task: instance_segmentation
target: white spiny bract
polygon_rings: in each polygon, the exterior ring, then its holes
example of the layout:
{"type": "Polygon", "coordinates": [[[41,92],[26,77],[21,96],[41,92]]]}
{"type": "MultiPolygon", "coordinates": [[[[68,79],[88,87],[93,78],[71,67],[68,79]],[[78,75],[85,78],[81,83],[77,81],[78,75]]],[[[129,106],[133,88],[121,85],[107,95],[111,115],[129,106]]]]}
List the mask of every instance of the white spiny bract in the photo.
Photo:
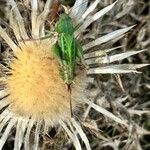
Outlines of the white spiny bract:
{"type": "MultiPolygon", "coordinates": [[[[2,80],[7,84],[4,89],[0,91],[0,107],[1,111],[0,118],[0,131],[2,135],[0,139],[0,150],[2,149],[12,129],[16,127],[16,132],[14,146],[14,150],[20,150],[23,144],[25,150],[39,150],[39,137],[40,133],[47,133],[51,127],[59,124],[64,130],[72,141],[76,149],[77,150],[81,150],[82,148],[78,136],[79,135],[85,144],[87,150],[91,150],[88,139],[81,127],[80,123],[70,116],[70,112],[69,97],[64,84],[59,75],[58,69],[58,65],[51,52],[50,46],[54,43],[56,36],[49,39],[41,40],[35,40],[45,36],[45,22],[50,11],[52,0],[47,0],[42,13],[38,14],[38,0],[31,0],[31,23],[32,29],[31,33],[33,41],[29,36],[25,27],[25,23],[14,0],[9,0],[8,3],[11,7],[10,14],[10,25],[18,42],[15,43],[5,31],[5,29],[0,26],[0,34],[1,36],[12,50],[15,56],[10,62],[8,70],[13,75],[9,76],[5,75],[2,80]],[[34,132],[34,142],[30,142],[30,137],[32,129],[34,132]]],[[[117,64],[115,65],[111,65],[95,68],[90,68],[85,71],[79,71],[74,82],[73,93],[73,109],[82,102],[87,104],[102,114],[123,125],[128,126],[127,122],[119,118],[86,98],[86,93],[85,89],[86,81],[86,74],[107,74],[124,73],[137,72],[136,69],[145,66],[144,64],[117,64]]],[[[69,10],[69,14],[72,19],[75,26],[79,26],[75,32],[75,37],[80,38],[80,36],[90,24],[97,20],[104,15],[114,7],[117,1],[114,3],[93,14],[93,12],[101,0],[96,0],[88,6],[89,0],[76,0],[74,6],[69,10]]],[[[123,35],[130,30],[133,26],[125,28],[120,29],[98,38],[84,45],[83,48],[86,53],[84,54],[86,65],[97,64],[106,64],[121,60],[138,53],[142,52],[144,50],[136,51],[132,51],[110,56],[108,60],[103,54],[112,51],[107,49],[102,55],[101,51],[90,52],[91,48],[119,37],[123,35]]],[[[117,49],[117,47],[112,49],[112,50],[117,49]]]]}

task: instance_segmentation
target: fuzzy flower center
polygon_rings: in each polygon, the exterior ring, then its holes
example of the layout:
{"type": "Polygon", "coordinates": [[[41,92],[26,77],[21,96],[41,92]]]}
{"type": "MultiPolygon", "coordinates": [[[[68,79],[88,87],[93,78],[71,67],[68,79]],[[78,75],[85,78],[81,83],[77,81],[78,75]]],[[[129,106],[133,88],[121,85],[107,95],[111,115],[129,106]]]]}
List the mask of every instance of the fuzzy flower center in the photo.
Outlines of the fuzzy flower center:
{"type": "Polygon", "coordinates": [[[58,65],[56,61],[51,53],[50,46],[44,42],[38,43],[32,42],[21,44],[21,48],[16,55],[16,59],[14,59],[11,65],[11,74],[8,78],[8,91],[10,95],[9,99],[14,111],[20,115],[31,116],[37,118],[41,117],[44,118],[48,116],[52,119],[61,117],[59,116],[68,117],[70,111],[69,102],[69,95],[64,83],[60,76],[59,71],[58,65]]]}

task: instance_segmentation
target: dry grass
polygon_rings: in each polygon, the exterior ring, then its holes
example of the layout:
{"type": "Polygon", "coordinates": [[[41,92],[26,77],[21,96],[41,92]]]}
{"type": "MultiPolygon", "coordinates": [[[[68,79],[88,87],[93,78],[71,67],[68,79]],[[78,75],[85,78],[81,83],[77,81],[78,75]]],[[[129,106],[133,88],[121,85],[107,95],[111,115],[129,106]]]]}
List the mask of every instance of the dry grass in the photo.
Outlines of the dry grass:
{"type": "MultiPolygon", "coordinates": [[[[75,115],[81,118],[80,122],[90,141],[91,147],[94,150],[112,150],[110,149],[119,150],[146,150],[150,149],[150,145],[148,141],[150,132],[150,110],[149,112],[150,104],[149,100],[150,94],[150,80],[149,76],[150,74],[149,67],[142,70],[143,74],[138,74],[120,75],[97,75],[90,80],[89,88],[89,96],[95,103],[108,110],[112,112],[123,120],[128,122],[130,125],[127,129],[122,125],[120,125],[108,118],[103,115],[101,115],[89,106],[90,107],[83,106],[77,111],[75,115]]],[[[116,46],[124,45],[120,49],[119,47],[118,52],[126,52],[130,50],[149,49],[145,52],[141,53],[131,58],[123,60],[124,63],[149,63],[150,57],[149,47],[150,45],[150,24],[149,22],[150,4],[148,1],[138,0],[137,1],[131,0],[123,0],[118,2],[114,9],[104,17],[98,20],[89,27],[87,31],[82,38],[87,42],[92,39],[99,36],[119,28],[133,25],[137,25],[123,38],[118,41],[114,40],[106,44],[102,44],[100,48],[103,49],[107,49],[116,46]]],[[[56,127],[51,129],[51,130],[47,136],[44,135],[40,137],[41,145],[41,149],[44,150],[52,149],[55,150],[65,149],[69,150],[73,149],[72,143],[68,141],[66,136],[59,127],[56,127]]],[[[3,41],[2,45],[1,62],[7,64],[7,57],[11,57],[10,53],[7,53],[8,49],[5,50],[5,44],[3,41]]],[[[12,149],[12,142],[14,139],[14,133],[11,133],[10,138],[5,145],[4,149],[12,149]]],[[[113,2],[112,0],[102,0],[99,5],[99,9],[113,2]]],[[[27,12],[23,11],[22,14],[27,15],[27,12]]],[[[28,7],[28,5],[19,5],[24,7],[28,7]]],[[[112,51],[111,54],[117,53],[112,51]]],[[[84,150],[84,145],[82,142],[83,148],[84,150]]]]}

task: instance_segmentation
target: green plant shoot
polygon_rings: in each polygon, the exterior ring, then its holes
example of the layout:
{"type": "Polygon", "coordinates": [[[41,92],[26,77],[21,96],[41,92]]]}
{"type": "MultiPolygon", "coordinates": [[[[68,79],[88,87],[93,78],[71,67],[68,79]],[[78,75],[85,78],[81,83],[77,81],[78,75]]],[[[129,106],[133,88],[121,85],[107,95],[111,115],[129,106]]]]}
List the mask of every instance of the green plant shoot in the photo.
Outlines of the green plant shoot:
{"type": "Polygon", "coordinates": [[[82,62],[83,58],[83,53],[82,48],[77,40],[75,39],[74,34],[74,30],[73,26],[72,21],[68,14],[64,13],[60,15],[59,19],[56,23],[55,30],[58,34],[58,40],[55,45],[54,43],[53,49],[54,53],[58,60],[60,65],[60,73],[64,81],[68,86],[69,88],[72,83],[75,76],[75,69],[78,62],[82,62]]]}

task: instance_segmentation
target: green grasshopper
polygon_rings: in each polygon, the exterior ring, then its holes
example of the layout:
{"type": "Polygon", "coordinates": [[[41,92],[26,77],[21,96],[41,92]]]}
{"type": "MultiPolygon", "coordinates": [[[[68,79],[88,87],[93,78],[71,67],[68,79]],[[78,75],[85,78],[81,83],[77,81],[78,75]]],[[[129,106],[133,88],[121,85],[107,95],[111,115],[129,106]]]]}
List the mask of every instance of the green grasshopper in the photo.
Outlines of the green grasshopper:
{"type": "Polygon", "coordinates": [[[58,61],[60,65],[60,72],[61,76],[64,81],[68,86],[70,89],[70,87],[73,82],[75,75],[75,71],[77,63],[78,62],[82,62],[83,60],[83,52],[82,48],[77,40],[75,39],[74,34],[74,30],[73,26],[72,21],[68,14],[64,13],[60,15],[59,19],[56,23],[55,30],[58,34],[58,39],[57,43],[53,45],[53,51],[58,60],[58,61]]]}
{"type": "Polygon", "coordinates": [[[83,61],[83,52],[82,48],[77,40],[75,39],[74,34],[74,30],[72,21],[68,14],[64,13],[60,15],[59,19],[56,23],[55,30],[58,34],[58,40],[53,46],[53,51],[60,65],[60,74],[66,85],[67,85],[68,91],[70,94],[70,103],[71,117],[73,114],[72,110],[71,95],[71,86],[73,82],[75,76],[75,72],[76,68],[78,62],[82,63],[83,61]]]}

